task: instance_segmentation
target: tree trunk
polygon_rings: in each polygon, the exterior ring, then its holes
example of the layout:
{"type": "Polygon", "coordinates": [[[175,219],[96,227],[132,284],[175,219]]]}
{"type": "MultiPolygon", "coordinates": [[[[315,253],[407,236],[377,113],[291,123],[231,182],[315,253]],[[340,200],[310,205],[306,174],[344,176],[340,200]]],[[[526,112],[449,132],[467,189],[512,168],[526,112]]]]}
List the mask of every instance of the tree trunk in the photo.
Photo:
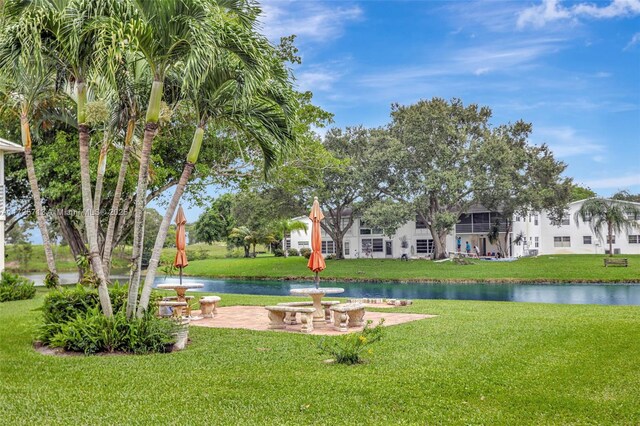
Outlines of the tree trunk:
{"type": "MultiPolygon", "coordinates": [[[[72,254],[76,262],[80,255],[81,256],[86,256],[87,252],[84,240],[82,235],[70,218],[66,210],[67,209],[55,209],[57,219],[62,235],[69,245],[72,254]]],[[[82,279],[86,271],[80,266],[78,266],[78,282],[82,279]]]]}
{"type": "Polygon", "coordinates": [[[195,166],[193,163],[186,162],[181,176],[160,226],[156,239],[142,290],[139,306],[137,310],[137,315],[140,316],[147,310],[151,292],[159,263],[162,250],[167,236],[168,230],[180,200],[195,166]]]}
{"type": "MultiPolygon", "coordinates": [[[[106,169],[108,150],[110,142],[109,139],[109,132],[105,132],[103,143],[100,151],[97,171],[95,189],[94,194],[93,207],[96,214],[96,233],[100,234],[100,207],[102,196],[104,177],[106,169]]],[[[108,274],[104,274],[108,277],[108,274]]]]}
{"type": "Polygon", "coordinates": [[[245,258],[250,258],[250,245],[245,245],[243,246],[245,254],[244,255],[245,258]]]}
{"type": "Polygon", "coordinates": [[[612,226],[611,222],[607,222],[608,231],[609,249],[609,256],[612,257],[613,257],[612,238],[612,226]]]}
{"type": "Polygon", "coordinates": [[[96,219],[92,201],[89,162],[89,130],[87,126],[83,124],[79,124],[79,143],[81,174],[81,186],[84,212],[84,219],[89,249],[88,255],[93,272],[97,275],[99,297],[103,313],[106,317],[111,317],[113,313],[103,269],[97,240],[96,219]]]}
{"type": "Polygon", "coordinates": [[[153,140],[158,128],[158,122],[161,104],[163,85],[161,81],[154,80],[152,87],[147,113],[142,146],[140,157],[139,171],[136,194],[136,199],[134,219],[134,231],[132,253],[132,263],[130,275],[128,294],[127,313],[127,318],[131,318],[136,311],[140,278],[140,265],[143,248],[144,215],[146,204],[146,195],[148,180],[148,174],[149,164],[153,140]]]}
{"type": "Polygon", "coordinates": [[[21,123],[22,143],[23,141],[25,159],[29,183],[32,193],[38,226],[42,237],[46,260],[48,269],[50,273],[57,275],[57,271],[49,234],[47,225],[42,208],[43,208],[42,202],[34,165],[31,147],[32,147],[29,122],[26,113],[21,114],[21,123]]]}
{"type": "Polygon", "coordinates": [[[257,243],[253,243],[252,245],[253,245],[252,257],[255,258],[256,258],[256,247],[257,243]]]}
{"type": "Polygon", "coordinates": [[[135,129],[135,119],[131,118],[128,123],[123,152],[118,178],[109,215],[109,219],[105,239],[102,261],[106,276],[110,276],[111,267],[112,253],[114,245],[114,238],[116,223],[119,213],[120,204],[130,156],[131,147],[130,143],[135,129]]]}

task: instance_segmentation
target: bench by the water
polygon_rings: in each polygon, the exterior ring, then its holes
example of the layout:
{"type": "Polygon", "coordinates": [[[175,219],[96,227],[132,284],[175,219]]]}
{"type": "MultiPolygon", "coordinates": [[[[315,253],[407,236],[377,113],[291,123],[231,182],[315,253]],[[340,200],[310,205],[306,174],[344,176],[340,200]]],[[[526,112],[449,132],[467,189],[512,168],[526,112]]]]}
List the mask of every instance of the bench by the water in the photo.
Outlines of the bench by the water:
{"type": "Polygon", "coordinates": [[[604,258],[604,266],[607,267],[610,265],[627,267],[628,265],[628,259],[626,258],[604,258]]]}

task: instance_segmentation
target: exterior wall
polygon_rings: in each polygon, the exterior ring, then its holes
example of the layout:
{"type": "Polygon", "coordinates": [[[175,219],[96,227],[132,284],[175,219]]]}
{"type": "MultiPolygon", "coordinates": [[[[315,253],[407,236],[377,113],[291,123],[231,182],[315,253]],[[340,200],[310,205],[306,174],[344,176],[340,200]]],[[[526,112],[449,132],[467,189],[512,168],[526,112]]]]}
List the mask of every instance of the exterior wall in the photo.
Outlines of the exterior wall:
{"type": "MultiPolygon", "coordinates": [[[[559,226],[554,224],[546,217],[542,225],[542,230],[545,235],[543,249],[543,254],[604,254],[609,248],[607,240],[606,230],[602,230],[602,237],[598,238],[591,228],[589,222],[584,222],[580,220],[576,221],[575,214],[586,200],[582,200],[569,204],[569,225],[564,224],[559,226]],[[565,247],[558,247],[559,242],[554,241],[554,237],[568,237],[570,241],[563,241],[561,244],[565,247]],[[585,243],[585,237],[590,237],[591,243],[585,243]]],[[[640,235],[640,221],[639,226],[629,232],[615,233],[614,236],[615,241],[612,246],[615,254],[617,249],[622,254],[640,254],[640,243],[629,243],[629,234],[634,235],[640,235]]],[[[639,207],[639,203],[632,203],[639,207]]]]}
{"type": "MultiPolygon", "coordinates": [[[[585,200],[569,204],[568,224],[554,225],[545,213],[532,213],[525,217],[514,217],[510,241],[521,233],[525,237],[520,245],[512,244],[510,248],[513,257],[517,257],[540,254],[604,254],[608,247],[605,234],[602,238],[597,238],[588,223],[580,222],[576,224],[575,215],[585,200]],[[584,236],[591,237],[591,244],[585,244],[584,236]],[[562,242],[555,242],[553,237],[564,237],[562,242]]],[[[399,258],[405,253],[412,258],[427,258],[432,253],[424,252],[424,241],[432,239],[429,229],[417,227],[415,221],[409,221],[398,229],[391,239],[373,230],[371,234],[361,234],[362,223],[360,219],[355,219],[352,227],[345,236],[344,241],[345,258],[399,258]],[[372,251],[367,254],[362,241],[373,240],[382,240],[382,251],[372,251]],[[409,246],[405,249],[401,248],[404,236],[409,246]],[[391,254],[386,250],[389,243],[391,254]]],[[[468,241],[474,253],[474,247],[478,246],[482,256],[497,252],[497,246],[489,243],[484,223],[477,227],[459,227],[446,237],[447,251],[452,252],[457,251],[456,238],[461,237],[461,252],[465,251],[466,242],[468,241]]],[[[639,226],[629,233],[637,236],[639,243],[630,243],[627,231],[615,236],[614,250],[619,249],[621,254],[640,254],[640,221],[639,226]]],[[[300,217],[295,219],[303,221],[310,227],[308,232],[293,232],[291,236],[291,247],[295,248],[310,247],[311,221],[306,217],[300,217]]],[[[476,205],[469,211],[475,213],[489,213],[476,205]]],[[[329,235],[322,230],[323,241],[331,241],[329,235]]],[[[500,235],[502,241],[505,234],[500,235]]],[[[634,203],[639,207],[640,203],[634,203]]]]}

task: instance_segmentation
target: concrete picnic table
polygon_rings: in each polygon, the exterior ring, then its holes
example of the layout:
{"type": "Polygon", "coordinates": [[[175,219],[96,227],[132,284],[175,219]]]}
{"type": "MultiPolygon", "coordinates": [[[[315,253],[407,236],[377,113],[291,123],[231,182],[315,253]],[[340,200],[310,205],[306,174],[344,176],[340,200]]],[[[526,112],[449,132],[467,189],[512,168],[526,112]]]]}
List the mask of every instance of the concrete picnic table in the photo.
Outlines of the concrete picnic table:
{"type": "Polygon", "coordinates": [[[293,295],[301,295],[310,296],[313,301],[313,307],[315,308],[315,312],[313,314],[313,319],[314,323],[319,323],[325,321],[324,311],[323,307],[321,303],[323,298],[325,294],[337,294],[345,292],[343,288],[329,288],[323,287],[317,288],[313,287],[311,288],[307,288],[291,289],[290,292],[293,295]]]}

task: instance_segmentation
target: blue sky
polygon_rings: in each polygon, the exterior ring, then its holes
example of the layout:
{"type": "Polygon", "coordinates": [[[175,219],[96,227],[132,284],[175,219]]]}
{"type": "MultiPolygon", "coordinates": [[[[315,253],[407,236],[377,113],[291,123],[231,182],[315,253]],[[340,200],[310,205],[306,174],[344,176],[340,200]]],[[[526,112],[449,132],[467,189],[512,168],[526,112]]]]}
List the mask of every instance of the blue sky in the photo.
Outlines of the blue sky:
{"type": "Polygon", "coordinates": [[[568,164],[567,175],[605,196],[622,189],[640,193],[640,0],[605,0],[594,3],[559,1],[312,1],[269,0],[263,3],[262,30],[274,41],[283,35],[296,34],[303,64],[295,68],[298,88],[313,91],[316,103],[335,114],[335,125],[341,127],[353,125],[378,126],[388,123],[391,102],[410,104],[420,99],[437,96],[446,98],[459,97],[465,102],[490,106],[495,114],[491,122],[496,125],[521,119],[533,123],[532,143],[550,145],[556,156],[568,164]]]}
{"type": "MultiPolygon", "coordinates": [[[[623,189],[640,193],[640,0],[604,0],[596,3],[556,1],[358,1],[262,0],[261,30],[275,43],[283,36],[295,34],[303,64],[294,68],[298,89],[313,91],[315,103],[335,114],[335,126],[342,127],[361,124],[373,127],[389,123],[390,105],[395,102],[406,104],[436,96],[446,98],[459,97],[465,102],[490,106],[494,113],[492,124],[497,125],[522,119],[533,124],[532,144],[549,144],[557,157],[568,164],[566,174],[605,197],[623,189]]],[[[188,220],[194,222],[203,210],[186,200],[183,204],[188,220]]],[[[220,189],[212,187],[206,193],[214,197],[220,189]]],[[[163,214],[163,204],[152,203],[163,214]]]]}

